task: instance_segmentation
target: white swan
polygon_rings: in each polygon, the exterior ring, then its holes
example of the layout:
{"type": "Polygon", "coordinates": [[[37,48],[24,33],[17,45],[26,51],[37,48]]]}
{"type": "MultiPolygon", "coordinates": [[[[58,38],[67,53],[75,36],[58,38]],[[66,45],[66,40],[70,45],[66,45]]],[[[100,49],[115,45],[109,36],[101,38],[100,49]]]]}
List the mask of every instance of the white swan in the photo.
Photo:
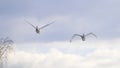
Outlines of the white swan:
{"type": "Polygon", "coordinates": [[[55,21],[52,22],[41,27],[36,26],[32,25],[29,21],[25,20],[23,20],[29,24],[34,28],[35,28],[36,33],[38,33],[39,34],[41,29],[42,29],[54,23],[55,21]]]}
{"type": "Polygon", "coordinates": [[[79,34],[73,34],[72,38],[70,40],[71,43],[72,41],[74,38],[74,37],[79,36],[77,37],[81,37],[82,41],[85,41],[86,40],[86,36],[92,35],[96,37],[97,39],[97,36],[96,35],[92,33],[87,33],[89,34],[84,35],[86,34],[81,35],[79,34]]]}

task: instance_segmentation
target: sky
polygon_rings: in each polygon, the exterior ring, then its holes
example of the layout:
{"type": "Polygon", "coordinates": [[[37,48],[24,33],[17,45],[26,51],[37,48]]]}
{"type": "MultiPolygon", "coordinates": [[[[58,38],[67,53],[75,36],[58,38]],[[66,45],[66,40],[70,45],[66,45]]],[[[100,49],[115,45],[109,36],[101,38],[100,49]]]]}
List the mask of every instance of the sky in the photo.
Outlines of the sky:
{"type": "Polygon", "coordinates": [[[120,19],[120,11],[119,7],[120,5],[120,1],[118,0],[58,0],[7,0],[0,0],[0,37],[7,37],[7,36],[13,40],[15,44],[14,43],[15,49],[15,54],[11,54],[9,57],[8,64],[9,68],[89,68],[119,68],[120,66],[120,57],[119,53],[120,47],[119,48],[120,34],[120,23],[119,25],[120,19]],[[72,43],[68,43],[72,35],[76,33],[81,34],[85,33],[85,34],[89,33],[92,32],[97,35],[97,39],[93,37],[91,37],[87,38],[85,42],[81,41],[81,39],[79,38],[75,38],[72,43]],[[52,22],[55,21],[55,23],[41,30],[40,34],[36,33],[34,28],[24,21],[25,20],[29,21],[32,24],[40,27],[44,25],[52,22]]]}

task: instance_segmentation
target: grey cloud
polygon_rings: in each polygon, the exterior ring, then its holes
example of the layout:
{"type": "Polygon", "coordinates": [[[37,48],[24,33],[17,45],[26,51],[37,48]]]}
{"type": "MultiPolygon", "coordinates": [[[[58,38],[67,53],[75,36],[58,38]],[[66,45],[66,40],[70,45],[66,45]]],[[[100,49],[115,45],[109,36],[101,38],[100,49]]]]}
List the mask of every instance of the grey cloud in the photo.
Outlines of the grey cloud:
{"type": "MultiPolygon", "coordinates": [[[[118,25],[120,21],[119,18],[119,7],[118,7],[120,2],[118,0],[114,0],[104,1],[103,0],[99,1],[91,0],[93,1],[84,0],[86,1],[77,0],[73,0],[67,1],[69,0],[64,1],[62,0],[58,2],[53,0],[52,1],[44,0],[45,1],[39,0],[41,1],[35,0],[23,0],[19,1],[14,0],[10,1],[2,1],[0,2],[2,12],[1,10],[0,14],[3,16],[0,16],[1,36],[7,36],[5,35],[12,36],[15,40],[17,36],[17,40],[22,41],[23,37],[24,37],[24,41],[25,41],[29,40],[30,42],[34,41],[29,39],[33,38],[31,39],[40,39],[37,41],[65,41],[69,40],[70,37],[75,33],[81,33],[79,34],[92,32],[99,36],[102,39],[108,39],[115,38],[119,38],[120,33],[119,28],[120,25],[118,25]],[[57,20],[56,23],[42,31],[41,35],[39,36],[35,34],[33,29],[28,26],[23,20],[28,17],[32,19],[36,19],[38,21],[33,21],[34,22],[38,22],[34,24],[43,24],[42,21],[45,22],[46,19],[47,21],[46,23],[52,20],[57,20]],[[48,16],[51,19],[47,20],[48,16]],[[58,19],[61,18],[63,19],[58,19]],[[11,10],[12,9],[14,10],[11,10]]],[[[31,21],[30,19],[29,20],[31,21]]]]}

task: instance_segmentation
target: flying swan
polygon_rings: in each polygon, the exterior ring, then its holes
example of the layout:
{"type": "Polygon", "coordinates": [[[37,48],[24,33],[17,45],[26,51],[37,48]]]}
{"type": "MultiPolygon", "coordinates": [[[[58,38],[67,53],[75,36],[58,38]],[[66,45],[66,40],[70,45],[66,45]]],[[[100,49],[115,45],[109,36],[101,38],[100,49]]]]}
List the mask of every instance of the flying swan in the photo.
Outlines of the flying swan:
{"type": "Polygon", "coordinates": [[[86,34],[81,35],[79,34],[73,34],[72,38],[70,40],[71,43],[73,39],[78,36],[79,37],[81,37],[82,41],[85,41],[87,36],[92,35],[96,37],[97,39],[97,36],[96,35],[92,33],[87,33],[89,34],[84,35],[86,34]]]}
{"type": "Polygon", "coordinates": [[[32,26],[34,28],[35,28],[36,33],[38,33],[39,34],[41,30],[42,29],[54,23],[55,21],[52,22],[41,27],[32,25],[29,21],[25,20],[23,20],[32,26]]]}

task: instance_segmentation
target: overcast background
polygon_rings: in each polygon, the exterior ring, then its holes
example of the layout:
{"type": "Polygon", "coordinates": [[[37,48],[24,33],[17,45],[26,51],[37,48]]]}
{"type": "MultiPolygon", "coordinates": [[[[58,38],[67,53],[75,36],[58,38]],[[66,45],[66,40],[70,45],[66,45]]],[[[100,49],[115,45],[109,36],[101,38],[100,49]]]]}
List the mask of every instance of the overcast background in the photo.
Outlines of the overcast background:
{"type": "Polygon", "coordinates": [[[16,50],[15,51],[15,55],[11,54],[9,61],[9,65],[8,63],[9,68],[61,68],[81,68],[79,67],[86,68],[119,68],[120,66],[119,44],[120,38],[120,18],[120,1],[118,0],[58,0],[7,0],[0,0],[0,37],[10,37],[15,43],[16,50]],[[93,37],[88,38],[85,42],[82,42],[80,38],[73,39],[73,43],[69,43],[69,40],[74,33],[82,34],[85,33],[85,34],[90,32],[92,32],[98,36],[98,38],[97,39],[93,37]],[[30,22],[32,23],[30,24],[41,26],[49,23],[55,20],[55,23],[43,29],[40,34],[36,34],[35,29],[23,20],[25,19],[30,22]],[[25,61],[20,61],[23,60],[25,61]]]}

